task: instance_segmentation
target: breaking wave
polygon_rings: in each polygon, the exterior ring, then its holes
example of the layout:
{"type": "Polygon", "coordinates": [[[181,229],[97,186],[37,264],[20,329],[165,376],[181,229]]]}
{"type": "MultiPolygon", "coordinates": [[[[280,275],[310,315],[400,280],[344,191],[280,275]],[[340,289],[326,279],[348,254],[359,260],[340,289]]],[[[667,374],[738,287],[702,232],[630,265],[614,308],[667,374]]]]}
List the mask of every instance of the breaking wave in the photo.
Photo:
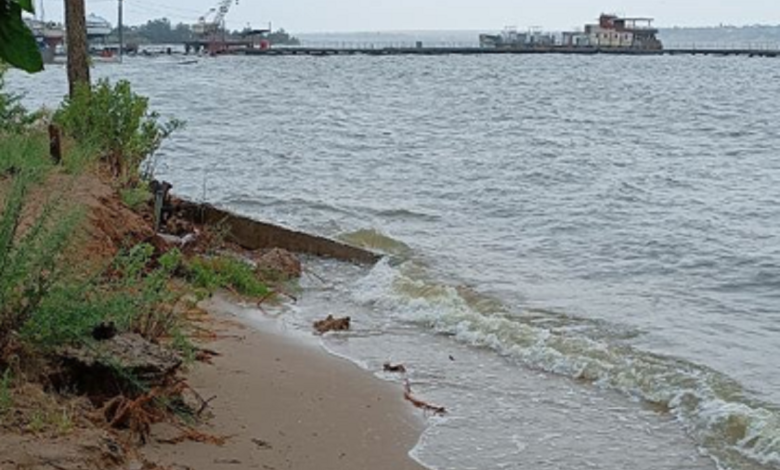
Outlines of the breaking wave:
{"type": "MultiPolygon", "coordinates": [[[[660,412],[673,414],[700,446],[702,452],[715,460],[721,468],[759,469],[780,467],[780,409],[751,398],[737,382],[709,368],[681,360],[642,351],[626,344],[631,335],[605,324],[540,310],[512,313],[500,303],[464,287],[447,286],[426,278],[425,270],[411,260],[397,267],[385,259],[360,281],[354,292],[355,300],[380,308],[395,319],[415,324],[474,346],[493,350],[528,367],[566,376],[616,390],[651,405],[660,412]]],[[[364,236],[388,243],[385,239],[368,231],[364,236]]]]}

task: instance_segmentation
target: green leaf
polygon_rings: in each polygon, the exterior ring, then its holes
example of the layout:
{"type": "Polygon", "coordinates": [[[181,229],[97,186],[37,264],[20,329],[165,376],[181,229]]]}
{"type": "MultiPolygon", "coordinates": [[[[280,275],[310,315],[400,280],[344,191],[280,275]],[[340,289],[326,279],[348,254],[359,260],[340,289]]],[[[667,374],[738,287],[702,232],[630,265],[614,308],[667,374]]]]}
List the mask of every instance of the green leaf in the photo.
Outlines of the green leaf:
{"type": "Polygon", "coordinates": [[[13,66],[31,73],[43,70],[42,58],[35,39],[32,33],[22,21],[22,6],[16,2],[30,3],[30,0],[14,0],[6,4],[7,8],[2,8],[5,1],[0,0],[0,59],[13,66]]]}
{"type": "Polygon", "coordinates": [[[33,1],[31,0],[10,0],[18,4],[22,9],[22,10],[26,11],[30,13],[34,13],[34,8],[33,1]]]}

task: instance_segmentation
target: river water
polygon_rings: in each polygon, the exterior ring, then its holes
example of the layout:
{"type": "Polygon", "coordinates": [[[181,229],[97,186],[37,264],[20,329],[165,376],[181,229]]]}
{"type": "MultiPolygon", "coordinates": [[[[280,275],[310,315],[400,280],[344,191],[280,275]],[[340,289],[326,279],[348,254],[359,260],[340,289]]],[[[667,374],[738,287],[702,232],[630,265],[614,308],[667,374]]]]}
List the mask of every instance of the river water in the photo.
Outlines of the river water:
{"type": "MultiPolygon", "coordinates": [[[[212,202],[248,215],[372,248],[391,255],[372,270],[313,260],[313,268],[326,282],[308,278],[302,302],[279,317],[294,329],[307,330],[310,320],[328,313],[352,315],[356,332],[323,338],[326,348],[376,371],[386,359],[407,363],[415,393],[450,408],[448,417],[435,417],[413,455],[430,467],[442,469],[576,469],[780,468],[780,181],[780,62],[769,59],[694,57],[444,56],[440,57],[218,58],[182,66],[177,58],[128,59],[125,64],[97,65],[94,75],[128,79],[165,115],[185,119],[189,125],[164,146],[159,172],[183,196],[212,202]]],[[[66,91],[64,68],[55,66],[38,76],[10,75],[10,88],[27,93],[27,104],[55,106],[66,91]]]]}

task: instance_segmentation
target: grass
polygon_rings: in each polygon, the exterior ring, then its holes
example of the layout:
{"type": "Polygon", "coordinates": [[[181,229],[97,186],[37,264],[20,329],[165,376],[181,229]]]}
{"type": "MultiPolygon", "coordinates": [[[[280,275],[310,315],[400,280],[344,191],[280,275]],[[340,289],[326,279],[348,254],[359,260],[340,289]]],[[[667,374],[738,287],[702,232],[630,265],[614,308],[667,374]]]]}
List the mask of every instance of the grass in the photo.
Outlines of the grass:
{"type": "Polygon", "coordinates": [[[177,319],[166,305],[172,305],[178,295],[169,288],[169,282],[181,263],[181,253],[176,250],[167,253],[158,259],[156,268],[151,268],[154,249],[150,245],[141,244],[118,255],[107,269],[95,276],[84,279],[70,279],[53,288],[21,330],[23,338],[43,349],[49,349],[66,344],[89,343],[92,329],[101,322],[113,322],[120,332],[134,331],[152,340],[167,334],[175,325],[177,319]]]}
{"type": "Polygon", "coordinates": [[[72,142],[65,148],[65,154],[63,158],[62,164],[66,173],[72,175],[79,175],[84,173],[96,165],[99,160],[99,153],[97,149],[94,145],[84,142],[72,142]]]}
{"type": "Polygon", "coordinates": [[[13,398],[11,390],[12,380],[12,375],[10,369],[7,369],[0,380],[0,420],[9,413],[13,406],[13,398]]]}
{"type": "Polygon", "coordinates": [[[26,173],[38,181],[52,168],[53,164],[48,154],[48,138],[45,134],[38,132],[30,132],[28,133],[14,133],[3,135],[0,139],[0,175],[11,176],[22,172],[26,173]]]}
{"type": "Polygon", "coordinates": [[[57,201],[39,204],[34,213],[27,211],[29,205],[28,196],[34,186],[40,184],[53,166],[47,157],[45,142],[34,134],[17,134],[2,140],[0,146],[0,169],[10,181],[4,194],[0,215],[0,351],[10,332],[18,330],[39,306],[59,279],[61,272],[59,262],[72,234],[82,218],[78,210],[63,210],[57,201]]]}
{"type": "MultiPolygon", "coordinates": [[[[49,153],[49,138],[47,133],[37,130],[27,130],[29,131],[3,134],[0,140],[0,175],[12,176],[22,171],[29,173],[33,178],[35,182],[39,182],[49,173],[57,169],[52,160],[49,153]]],[[[83,143],[67,142],[62,145],[64,154],[61,169],[68,175],[78,175],[82,174],[94,166],[99,160],[99,154],[94,145],[83,143]]]]}
{"type": "Polygon", "coordinates": [[[152,200],[152,195],[148,188],[144,185],[120,190],[120,196],[123,203],[133,210],[137,210],[152,200]]]}
{"type": "Polygon", "coordinates": [[[230,290],[240,295],[251,297],[263,297],[269,293],[268,287],[259,280],[252,266],[233,257],[222,255],[208,258],[200,257],[190,260],[186,265],[188,276],[193,285],[211,292],[221,288],[230,290]]]}

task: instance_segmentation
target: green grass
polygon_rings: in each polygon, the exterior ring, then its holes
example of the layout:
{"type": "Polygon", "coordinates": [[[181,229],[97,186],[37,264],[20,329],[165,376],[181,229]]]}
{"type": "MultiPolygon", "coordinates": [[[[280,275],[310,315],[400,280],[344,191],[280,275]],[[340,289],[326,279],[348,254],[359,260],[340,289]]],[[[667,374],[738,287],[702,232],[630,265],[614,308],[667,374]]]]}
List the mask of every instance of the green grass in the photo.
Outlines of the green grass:
{"type": "Polygon", "coordinates": [[[0,350],[7,338],[7,334],[20,328],[39,306],[59,279],[61,272],[59,263],[61,256],[81,218],[80,211],[62,210],[56,201],[44,204],[33,220],[23,226],[23,217],[27,203],[27,197],[32,187],[39,182],[46,165],[39,160],[39,150],[34,141],[20,140],[19,154],[4,154],[0,161],[9,170],[13,165],[16,169],[7,177],[11,179],[0,214],[0,350]]]}
{"type": "Polygon", "coordinates": [[[100,160],[100,153],[96,146],[83,142],[77,142],[67,149],[63,158],[62,164],[66,172],[71,175],[79,175],[91,168],[100,160]]]}
{"type": "Polygon", "coordinates": [[[0,138],[0,176],[12,176],[23,172],[38,181],[49,171],[53,168],[53,164],[49,156],[48,137],[42,133],[14,133],[5,135],[0,138]]]}
{"type": "Polygon", "coordinates": [[[137,210],[152,200],[152,194],[144,184],[143,186],[124,189],[120,190],[120,196],[124,204],[133,210],[137,210]]]}
{"type": "Polygon", "coordinates": [[[241,295],[252,297],[262,297],[269,293],[268,287],[258,279],[252,266],[240,260],[227,256],[217,256],[209,258],[198,257],[190,260],[186,267],[189,279],[195,287],[206,289],[211,292],[221,288],[232,290],[241,295]]]}

